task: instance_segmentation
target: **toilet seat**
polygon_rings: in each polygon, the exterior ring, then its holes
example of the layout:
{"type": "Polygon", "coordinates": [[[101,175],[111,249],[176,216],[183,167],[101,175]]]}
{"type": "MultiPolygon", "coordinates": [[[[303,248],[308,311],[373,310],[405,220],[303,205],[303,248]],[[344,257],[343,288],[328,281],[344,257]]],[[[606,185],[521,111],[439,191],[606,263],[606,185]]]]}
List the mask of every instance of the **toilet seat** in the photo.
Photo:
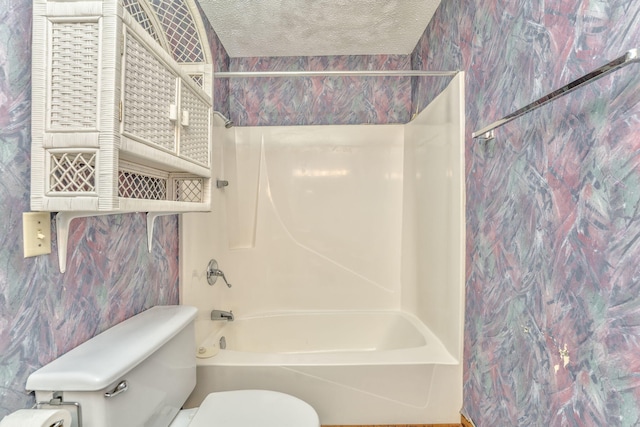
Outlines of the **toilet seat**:
{"type": "Polygon", "coordinates": [[[318,415],[309,404],[293,396],[278,392],[262,390],[241,390],[233,391],[212,393],[206,397],[188,427],[320,427],[318,415]]]}

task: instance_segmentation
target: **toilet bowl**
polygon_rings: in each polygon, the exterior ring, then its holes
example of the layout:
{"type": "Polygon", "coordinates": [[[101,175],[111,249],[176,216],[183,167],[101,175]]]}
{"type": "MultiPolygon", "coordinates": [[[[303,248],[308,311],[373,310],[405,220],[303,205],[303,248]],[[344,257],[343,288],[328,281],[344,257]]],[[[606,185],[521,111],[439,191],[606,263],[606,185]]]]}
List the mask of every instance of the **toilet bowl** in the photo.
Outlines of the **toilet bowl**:
{"type": "Polygon", "coordinates": [[[309,404],[293,396],[278,392],[263,390],[236,390],[238,391],[217,392],[208,395],[199,408],[182,410],[169,427],[313,427],[319,427],[320,425],[317,413],[309,404]]]}
{"type": "Polygon", "coordinates": [[[311,406],[299,398],[278,392],[265,390],[241,390],[210,393],[197,409],[180,410],[196,383],[195,341],[194,322],[197,312],[193,306],[157,306],[132,317],[91,339],[31,374],[27,381],[27,389],[36,391],[36,400],[46,406],[47,402],[72,411],[73,418],[72,427],[109,427],[116,426],[139,427],[147,426],[160,427],[321,427],[318,415],[311,406]]]}

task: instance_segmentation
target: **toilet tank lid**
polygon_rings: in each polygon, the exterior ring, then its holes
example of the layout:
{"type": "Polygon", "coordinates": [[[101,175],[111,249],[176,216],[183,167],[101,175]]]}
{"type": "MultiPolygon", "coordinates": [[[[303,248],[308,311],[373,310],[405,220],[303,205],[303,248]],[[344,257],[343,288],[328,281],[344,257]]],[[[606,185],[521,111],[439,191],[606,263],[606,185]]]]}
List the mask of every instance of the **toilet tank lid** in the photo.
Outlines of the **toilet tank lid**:
{"type": "Polygon", "coordinates": [[[39,391],[99,391],[111,385],[157,350],[191,323],[196,318],[197,308],[188,306],[155,306],[116,325],[87,341],[34,372],[27,378],[26,390],[39,391]]]}

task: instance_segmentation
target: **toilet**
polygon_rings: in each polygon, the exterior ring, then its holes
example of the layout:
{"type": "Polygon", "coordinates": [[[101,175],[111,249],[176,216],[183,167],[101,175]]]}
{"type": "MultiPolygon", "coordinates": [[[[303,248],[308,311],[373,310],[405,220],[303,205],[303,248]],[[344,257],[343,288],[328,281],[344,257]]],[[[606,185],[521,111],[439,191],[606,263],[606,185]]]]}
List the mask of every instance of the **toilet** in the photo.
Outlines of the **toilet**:
{"type": "Polygon", "coordinates": [[[27,380],[26,389],[35,391],[38,407],[54,407],[68,409],[72,414],[72,427],[109,427],[113,426],[148,427],[320,427],[318,414],[307,402],[290,395],[268,390],[240,390],[210,393],[198,408],[181,410],[183,404],[195,386],[196,376],[194,320],[197,312],[196,308],[187,306],[157,306],[132,317],[96,336],[31,374],[27,380]]]}

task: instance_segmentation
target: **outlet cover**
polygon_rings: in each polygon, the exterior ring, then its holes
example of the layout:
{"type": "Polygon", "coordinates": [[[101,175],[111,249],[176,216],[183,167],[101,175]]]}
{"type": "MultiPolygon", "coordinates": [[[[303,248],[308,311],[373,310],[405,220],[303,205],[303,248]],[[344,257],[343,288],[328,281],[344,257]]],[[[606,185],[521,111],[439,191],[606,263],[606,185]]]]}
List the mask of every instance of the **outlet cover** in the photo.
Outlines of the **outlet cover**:
{"type": "Polygon", "coordinates": [[[47,254],[51,253],[51,216],[50,212],[23,212],[23,235],[24,257],[30,257],[47,254]]]}

